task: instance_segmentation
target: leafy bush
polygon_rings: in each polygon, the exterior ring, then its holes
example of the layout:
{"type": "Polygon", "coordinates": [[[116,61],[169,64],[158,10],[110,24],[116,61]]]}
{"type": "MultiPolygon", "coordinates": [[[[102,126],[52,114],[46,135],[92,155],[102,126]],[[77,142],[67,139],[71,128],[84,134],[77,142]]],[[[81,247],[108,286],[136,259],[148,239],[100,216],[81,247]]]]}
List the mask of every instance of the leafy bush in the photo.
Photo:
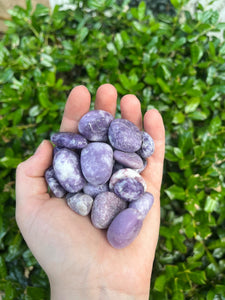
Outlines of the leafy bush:
{"type": "Polygon", "coordinates": [[[45,7],[39,4],[32,13],[31,1],[27,0],[26,10],[16,5],[10,12],[13,20],[7,21],[8,29],[0,43],[0,100],[2,104],[0,110],[1,123],[0,160],[1,195],[0,204],[0,288],[4,293],[3,299],[49,299],[49,286],[46,276],[35,260],[22,239],[14,219],[15,205],[14,185],[15,181],[15,169],[18,163],[30,156],[42,139],[48,138],[51,132],[58,130],[67,95],[74,85],[85,84],[94,95],[99,84],[109,82],[115,85],[120,96],[126,93],[135,93],[141,101],[143,113],[151,107],[157,108],[162,114],[166,129],[166,155],[162,193],[161,225],[159,242],[154,265],[150,299],[205,299],[209,300],[225,298],[225,186],[224,182],[225,168],[225,42],[208,33],[224,30],[225,23],[218,23],[218,12],[210,10],[204,11],[200,4],[194,16],[181,12],[181,4],[185,1],[175,0],[171,1],[177,11],[176,17],[160,16],[157,20],[147,8],[144,2],[127,10],[125,6],[120,7],[112,0],[90,1],[76,1],[78,9],[63,11],[57,5],[52,13],[45,7]]]}

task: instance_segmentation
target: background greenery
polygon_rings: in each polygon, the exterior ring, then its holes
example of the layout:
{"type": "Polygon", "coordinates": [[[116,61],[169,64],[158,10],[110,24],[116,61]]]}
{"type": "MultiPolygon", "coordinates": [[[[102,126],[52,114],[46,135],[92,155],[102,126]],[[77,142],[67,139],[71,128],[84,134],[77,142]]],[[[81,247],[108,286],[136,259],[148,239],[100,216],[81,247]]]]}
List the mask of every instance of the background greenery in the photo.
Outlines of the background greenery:
{"type": "Polygon", "coordinates": [[[85,84],[94,96],[97,88],[100,84],[109,82],[115,85],[120,97],[126,93],[135,93],[141,101],[143,113],[151,107],[157,108],[162,114],[166,129],[166,155],[162,195],[161,223],[160,236],[153,273],[150,299],[158,300],[171,299],[199,299],[214,300],[225,299],[225,182],[225,42],[208,33],[225,30],[225,23],[218,23],[218,12],[210,10],[205,11],[199,4],[194,15],[181,11],[184,0],[171,0],[177,14],[154,16],[143,1],[129,9],[128,1],[118,4],[112,0],[103,0],[75,1],[78,9],[63,11],[57,5],[52,13],[45,7],[39,4],[33,12],[31,4],[28,0],[26,9],[16,6],[10,13],[13,20],[7,21],[8,29],[0,41],[0,169],[0,185],[1,189],[0,206],[0,287],[3,299],[49,299],[49,286],[46,276],[39,266],[26,246],[15,223],[15,196],[14,189],[16,165],[30,156],[42,139],[49,138],[50,132],[58,130],[65,102],[69,92],[74,85],[85,84]]]}

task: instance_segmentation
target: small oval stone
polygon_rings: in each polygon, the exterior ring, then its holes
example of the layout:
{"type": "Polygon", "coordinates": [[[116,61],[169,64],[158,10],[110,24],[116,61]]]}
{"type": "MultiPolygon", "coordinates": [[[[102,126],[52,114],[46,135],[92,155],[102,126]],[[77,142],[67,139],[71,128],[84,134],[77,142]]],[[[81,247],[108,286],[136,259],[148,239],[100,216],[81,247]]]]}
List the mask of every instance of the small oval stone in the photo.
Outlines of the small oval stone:
{"type": "Polygon", "coordinates": [[[90,213],[92,206],[93,202],[93,198],[90,196],[83,193],[78,193],[72,194],[68,193],[66,197],[67,203],[68,205],[73,211],[82,216],[86,216],[90,213]]]}
{"type": "Polygon", "coordinates": [[[154,202],[154,198],[152,194],[148,192],[145,192],[138,200],[130,202],[129,205],[130,208],[134,208],[138,210],[141,214],[144,220],[147,214],[150,210],[154,202]]]}
{"type": "Polygon", "coordinates": [[[140,149],[142,142],[142,133],[138,128],[138,127],[128,120],[124,119],[116,119],[111,122],[111,123],[109,127],[108,135],[110,143],[115,149],[120,150],[126,152],[135,152],[140,149]]]}
{"type": "Polygon", "coordinates": [[[45,171],[45,178],[48,185],[55,197],[62,198],[66,193],[65,189],[62,187],[56,178],[54,170],[52,166],[45,171]]]}
{"type": "Polygon", "coordinates": [[[109,179],[112,173],[113,165],[113,151],[110,145],[100,142],[95,142],[88,144],[88,146],[83,149],[82,148],[80,160],[81,164],[81,168],[84,176],[88,182],[94,185],[96,185],[105,184],[109,179]]]}
{"type": "Polygon", "coordinates": [[[99,185],[96,185],[96,186],[89,183],[85,184],[85,185],[83,189],[84,193],[89,195],[94,198],[99,194],[103,192],[109,191],[109,188],[107,183],[99,185]]]}
{"type": "Polygon", "coordinates": [[[109,188],[110,190],[114,190],[115,183],[122,179],[127,178],[133,178],[140,182],[144,187],[144,191],[146,191],[147,187],[145,181],[141,175],[136,171],[132,169],[128,168],[124,168],[119,170],[112,175],[109,182],[109,188]]]}
{"type": "Polygon", "coordinates": [[[154,142],[152,138],[147,132],[143,132],[142,137],[142,142],[140,150],[138,152],[139,155],[141,155],[141,157],[146,158],[150,157],[154,152],[154,148],[155,148],[154,142]]]}
{"type": "Polygon", "coordinates": [[[115,216],[121,211],[127,207],[127,206],[126,202],[121,199],[111,192],[104,192],[102,193],[97,195],[93,203],[91,214],[91,217],[92,223],[96,228],[103,229],[107,228],[115,216]]]}
{"type": "Polygon", "coordinates": [[[110,124],[114,118],[110,113],[102,110],[92,110],[94,111],[90,111],[87,113],[80,119],[78,127],[80,133],[86,138],[90,141],[107,141],[108,137],[108,129],[110,124]]]}
{"type": "Polygon", "coordinates": [[[143,184],[139,181],[133,178],[126,178],[118,180],[114,186],[114,192],[117,196],[126,201],[130,202],[136,200],[141,197],[144,193],[144,188],[143,184]]]}
{"type": "Polygon", "coordinates": [[[51,140],[56,146],[60,147],[64,148],[63,147],[73,150],[77,149],[81,149],[87,146],[88,143],[86,139],[82,135],[70,132],[59,132],[51,135],[51,140]]]}
{"type": "Polygon", "coordinates": [[[114,159],[118,162],[126,167],[126,168],[139,169],[143,168],[143,161],[141,157],[136,153],[125,152],[117,150],[115,150],[114,153],[114,159]]]}
{"type": "Polygon", "coordinates": [[[108,242],[112,245],[112,247],[119,249],[124,248],[131,244],[138,235],[141,229],[143,222],[141,214],[135,209],[133,208],[127,208],[122,211],[114,218],[109,227],[107,231],[107,238],[108,242]]]}
{"type": "Polygon", "coordinates": [[[80,166],[79,157],[77,154],[70,150],[65,148],[62,148],[55,153],[53,160],[53,166],[55,174],[56,177],[60,184],[66,191],[71,193],[75,193],[81,190],[84,186],[86,182],[81,172],[80,166]]]}

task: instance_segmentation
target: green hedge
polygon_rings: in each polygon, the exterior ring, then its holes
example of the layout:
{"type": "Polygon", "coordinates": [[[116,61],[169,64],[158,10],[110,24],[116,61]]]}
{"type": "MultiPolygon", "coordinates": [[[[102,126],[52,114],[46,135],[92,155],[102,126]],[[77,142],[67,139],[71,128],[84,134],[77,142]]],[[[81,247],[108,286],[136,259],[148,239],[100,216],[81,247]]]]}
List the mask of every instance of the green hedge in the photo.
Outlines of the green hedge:
{"type": "Polygon", "coordinates": [[[26,9],[16,6],[10,13],[13,20],[7,21],[8,29],[0,42],[0,130],[1,134],[0,149],[0,186],[2,191],[0,199],[0,288],[3,292],[3,299],[49,299],[49,286],[46,276],[27,248],[16,225],[14,216],[15,210],[15,169],[18,163],[30,156],[42,139],[49,138],[50,132],[58,130],[65,102],[69,92],[74,85],[85,84],[94,96],[97,88],[100,84],[109,82],[115,85],[120,97],[127,93],[135,93],[141,101],[143,113],[153,106],[162,113],[166,129],[166,155],[161,202],[161,224],[160,235],[153,272],[150,299],[161,300],[204,299],[208,300],[225,299],[225,166],[225,43],[209,32],[218,32],[225,29],[225,23],[218,23],[218,12],[210,10],[204,11],[200,4],[192,17],[188,12],[181,13],[182,0],[171,0],[177,12],[176,17],[159,15],[156,19],[143,2],[129,9],[124,5],[119,7],[114,0],[102,0],[76,1],[78,9],[63,11],[57,5],[52,13],[45,7],[39,4],[33,12],[31,4],[28,0],[26,9]]]}

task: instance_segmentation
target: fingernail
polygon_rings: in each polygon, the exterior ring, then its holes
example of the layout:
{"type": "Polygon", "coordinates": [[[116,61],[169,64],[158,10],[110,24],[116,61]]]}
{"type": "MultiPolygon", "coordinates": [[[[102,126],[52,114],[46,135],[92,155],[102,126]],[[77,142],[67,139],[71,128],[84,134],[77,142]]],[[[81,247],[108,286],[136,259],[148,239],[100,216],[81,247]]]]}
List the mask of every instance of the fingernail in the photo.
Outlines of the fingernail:
{"type": "Polygon", "coordinates": [[[41,151],[41,149],[43,146],[45,142],[45,140],[43,140],[40,144],[36,150],[34,154],[36,155],[37,154],[41,151]]]}

